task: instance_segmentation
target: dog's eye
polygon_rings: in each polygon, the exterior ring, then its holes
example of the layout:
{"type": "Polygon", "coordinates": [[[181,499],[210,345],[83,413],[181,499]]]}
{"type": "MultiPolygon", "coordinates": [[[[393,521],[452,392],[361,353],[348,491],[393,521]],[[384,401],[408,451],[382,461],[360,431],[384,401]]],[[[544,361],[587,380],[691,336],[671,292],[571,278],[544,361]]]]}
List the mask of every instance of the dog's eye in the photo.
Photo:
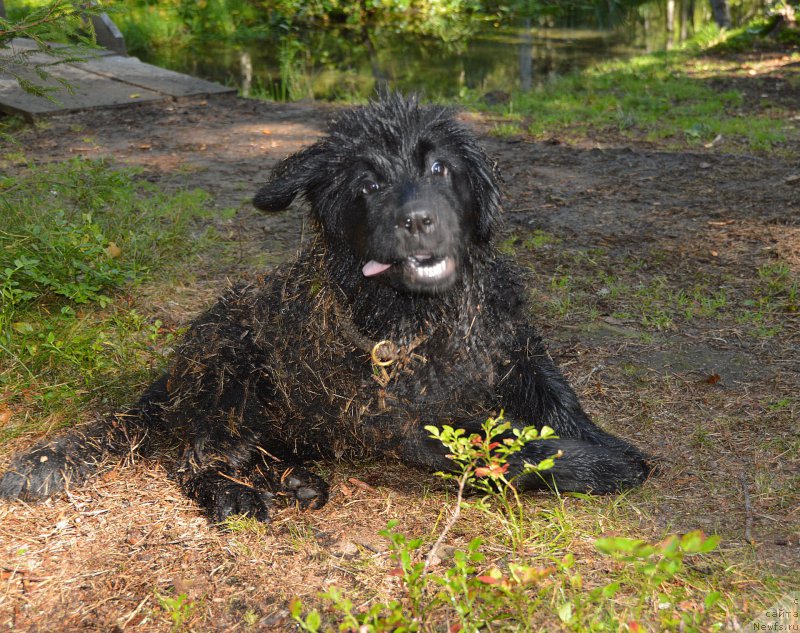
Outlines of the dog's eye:
{"type": "Polygon", "coordinates": [[[366,196],[372,194],[376,192],[380,189],[380,185],[374,181],[370,181],[363,184],[361,189],[361,193],[366,196]]]}
{"type": "Polygon", "coordinates": [[[448,175],[449,171],[446,165],[440,161],[435,161],[431,166],[431,173],[436,176],[440,176],[443,177],[448,175]]]}

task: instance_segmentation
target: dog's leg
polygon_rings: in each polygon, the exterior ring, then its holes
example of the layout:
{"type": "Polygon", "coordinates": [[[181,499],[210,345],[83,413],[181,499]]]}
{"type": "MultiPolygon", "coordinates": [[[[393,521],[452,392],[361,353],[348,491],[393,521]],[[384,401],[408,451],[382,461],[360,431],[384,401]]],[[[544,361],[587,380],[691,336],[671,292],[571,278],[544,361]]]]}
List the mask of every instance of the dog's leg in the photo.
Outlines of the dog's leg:
{"type": "Polygon", "coordinates": [[[641,484],[650,472],[645,455],[632,445],[598,428],[583,410],[574,392],[538,342],[531,347],[526,346],[515,360],[512,371],[508,373],[501,386],[502,405],[508,418],[521,424],[552,427],[559,439],[531,442],[523,452],[518,464],[511,464],[519,471],[523,462],[534,463],[561,452],[552,469],[541,474],[526,476],[522,482],[523,487],[530,488],[553,487],[559,490],[604,493],[616,491],[641,484]]]}
{"type": "Polygon", "coordinates": [[[617,492],[641,485],[649,473],[649,467],[643,459],[636,459],[616,449],[579,440],[556,439],[533,441],[526,446],[521,453],[510,460],[511,466],[508,473],[509,477],[517,477],[517,484],[520,488],[529,490],[550,489],[561,492],[583,492],[597,494],[605,494],[617,492]],[[551,469],[522,475],[525,463],[536,465],[544,459],[557,456],[551,469]]]}
{"type": "Polygon", "coordinates": [[[302,463],[291,461],[278,461],[260,452],[255,459],[255,463],[248,466],[250,477],[254,484],[268,489],[275,495],[276,499],[303,509],[318,509],[326,503],[328,498],[329,486],[322,478],[307,468],[302,463]]]}
{"type": "Polygon", "coordinates": [[[262,440],[257,433],[244,430],[234,438],[229,436],[222,440],[218,435],[214,439],[214,453],[207,453],[202,447],[204,443],[196,441],[185,452],[177,472],[177,478],[187,496],[194,500],[214,523],[219,523],[232,515],[246,515],[265,522],[270,521],[270,510],[275,500],[291,503],[301,508],[315,509],[320,507],[327,501],[328,486],[322,479],[299,464],[292,464],[274,459],[269,452],[258,450],[262,440]]]}
{"type": "Polygon", "coordinates": [[[40,443],[28,452],[16,456],[0,480],[0,498],[34,501],[50,497],[70,485],[79,485],[97,471],[109,456],[146,453],[149,442],[148,428],[157,425],[159,407],[166,397],[166,378],[162,378],[151,385],[134,408],[124,413],[113,414],[93,423],[80,426],[49,440],[40,443]]]}
{"type": "MultiPolygon", "coordinates": [[[[509,468],[505,474],[521,489],[533,490],[546,489],[603,494],[615,492],[641,484],[650,470],[643,458],[638,460],[617,449],[583,440],[565,439],[533,440],[525,446],[521,452],[509,458],[509,468]],[[541,461],[560,454],[552,468],[541,472],[525,473],[525,464],[537,465],[541,461]]],[[[404,462],[422,469],[436,471],[453,471],[454,463],[448,456],[449,449],[420,428],[406,434],[401,448],[404,462]]],[[[482,423],[486,420],[478,418],[457,423],[469,434],[480,434],[482,423]]],[[[510,432],[494,439],[498,441],[513,437],[510,432]]]]}
{"type": "Polygon", "coordinates": [[[268,491],[254,487],[226,472],[227,468],[221,464],[197,470],[179,478],[185,494],[196,502],[212,522],[221,523],[231,515],[246,515],[264,522],[269,521],[273,495],[268,491]]]}

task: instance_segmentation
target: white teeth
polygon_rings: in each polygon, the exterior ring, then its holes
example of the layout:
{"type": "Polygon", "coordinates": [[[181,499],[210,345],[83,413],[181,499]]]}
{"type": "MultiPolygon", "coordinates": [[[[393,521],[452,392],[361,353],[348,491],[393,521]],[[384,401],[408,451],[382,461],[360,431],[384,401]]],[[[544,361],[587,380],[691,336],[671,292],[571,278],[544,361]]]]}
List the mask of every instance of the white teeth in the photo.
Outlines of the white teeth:
{"type": "Polygon", "coordinates": [[[421,276],[428,278],[437,278],[443,276],[446,271],[447,265],[446,259],[443,259],[432,265],[420,265],[415,268],[421,276]]]}

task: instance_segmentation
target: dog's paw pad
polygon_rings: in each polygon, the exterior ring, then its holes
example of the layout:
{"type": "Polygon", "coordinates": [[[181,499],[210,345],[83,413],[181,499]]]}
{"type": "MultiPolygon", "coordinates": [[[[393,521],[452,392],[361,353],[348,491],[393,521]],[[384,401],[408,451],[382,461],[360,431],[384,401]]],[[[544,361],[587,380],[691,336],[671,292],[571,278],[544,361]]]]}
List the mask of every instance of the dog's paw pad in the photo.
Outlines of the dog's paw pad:
{"type": "Polygon", "coordinates": [[[328,484],[319,476],[303,468],[294,468],[290,474],[284,476],[281,481],[280,495],[297,505],[302,509],[316,509],[321,507],[326,503],[328,496],[328,484]]]}
{"type": "Polygon", "coordinates": [[[216,523],[221,523],[231,516],[240,515],[247,516],[262,522],[268,522],[270,518],[270,509],[272,505],[272,494],[247,486],[234,484],[219,489],[214,496],[213,505],[209,508],[212,520],[216,523]]]}
{"type": "Polygon", "coordinates": [[[73,479],[78,480],[83,478],[79,468],[70,469],[66,457],[58,447],[42,446],[27,454],[18,456],[13,462],[6,473],[0,479],[0,498],[34,501],[46,498],[62,490],[66,483],[68,470],[74,470],[76,475],[73,479]]]}

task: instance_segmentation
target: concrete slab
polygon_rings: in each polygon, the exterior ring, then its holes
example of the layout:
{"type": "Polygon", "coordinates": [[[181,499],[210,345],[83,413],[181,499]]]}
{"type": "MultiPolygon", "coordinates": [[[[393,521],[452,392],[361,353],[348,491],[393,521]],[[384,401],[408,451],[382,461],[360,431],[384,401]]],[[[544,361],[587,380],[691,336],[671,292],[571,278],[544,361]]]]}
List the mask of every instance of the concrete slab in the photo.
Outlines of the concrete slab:
{"type": "MultiPolygon", "coordinates": [[[[67,63],[46,66],[45,70],[54,77],[46,81],[41,80],[33,69],[17,64],[9,64],[6,68],[37,84],[57,88],[51,95],[58,101],[53,101],[26,93],[8,71],[0,76],[0,111],[21,115],[28,119],[70,111],[111,107],[121,107],[142,102],[184,97],[236,92],[236,89],[143,63],[136,58],[117,55],[106,51],[99,51],[98,56],[85,62],[67,63]],[[63,87],[55,78],[65,81],[71,86],[72,92],[63,87]]],[[[13,39],[11,48],[0,49],[0,57],[12,58],[24,50],[30,63],[52,64],[56,59],[42,53],[30,53],[36,48],[34,42],[13,39]]]]}

